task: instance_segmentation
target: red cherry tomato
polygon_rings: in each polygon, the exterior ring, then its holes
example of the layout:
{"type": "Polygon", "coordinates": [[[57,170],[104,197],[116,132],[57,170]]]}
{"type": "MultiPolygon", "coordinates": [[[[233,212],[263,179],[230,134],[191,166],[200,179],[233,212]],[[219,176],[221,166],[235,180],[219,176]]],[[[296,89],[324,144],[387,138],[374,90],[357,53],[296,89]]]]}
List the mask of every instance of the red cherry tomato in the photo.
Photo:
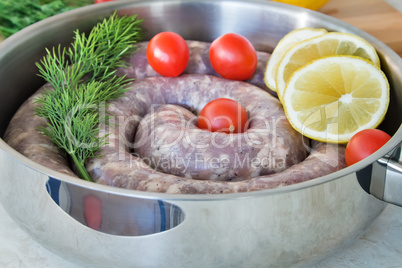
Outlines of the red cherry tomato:
{"type": "Polygon", "coordinates": [[[248,121],[248,117],[247,113],[243,107],[237,102],[233,100],[224,98],[220,98],[212,101],[207,104],[201,111],[198,118],[198,126],[202,129],[209,130],[213,132],[236,133],[240,133],[246,130],[248,121]]]}
{"type": "Polygon", "coordinates": [[[255,49],[249,40],[239,34],[229,33],[220,37],[213,41],[210,47],[209,54],[210,61],[212,66],[217,73],[223,77],[228,79],[241,81],[250,79],[254,73],[257,65],[257,57],[255,49]]]}
{"type": "Polygon", "coordinates": [[[95,0],[95,4],[97,4],[105,2],[114,1],[112,0],[95,0]]]}
{"type": "Polygon", "coordinates": [[[188,63],[189,59],[189,49],[185,41],[179,34],[172,32],[161,32],[153,37],[150,41],[147,48],[147,58],[149,63],[154,70],[161,75],[171,77],[175,77],[181,74],[185,69],[188,63]]]}
{"type": "Polygon", "coordinates": [[[347,145],[345,153],[345,160],[347,165],[349,166],[354,164],[365,158],[373,153],[383,146],[391,137],[391,136],[384,132],[378,129],[365,129],[355,134],[350,140],[347,145]]]}
{"type": "Polygon", "coordinates": [[[98,197],[90,195],[86,196],[85,196],[83,205],[84,211],[84,216],[87,223],[87,226],[95,230],[99,230],[102,222],[102,201],[98,197]]]}

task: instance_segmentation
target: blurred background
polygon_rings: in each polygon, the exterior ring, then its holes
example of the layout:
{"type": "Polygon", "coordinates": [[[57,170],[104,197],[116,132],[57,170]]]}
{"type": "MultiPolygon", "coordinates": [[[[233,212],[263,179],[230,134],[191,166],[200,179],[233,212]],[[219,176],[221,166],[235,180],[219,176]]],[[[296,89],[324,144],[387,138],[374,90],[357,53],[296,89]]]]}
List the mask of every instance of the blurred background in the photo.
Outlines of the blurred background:
{"type": "MultiPolygon", "coordinates": [[[[401,56],[402,52],[402,0],[300,0],[272,0],[315,10],[342,20],[355,26],[367,32],[380,40],[389,46],[401,56]]],[[[0,41],[21,29],[35,22],[50,16],[79,7],[92,4],[100,4],[114,0],[29,0],[0,0],[0,41]]]]}

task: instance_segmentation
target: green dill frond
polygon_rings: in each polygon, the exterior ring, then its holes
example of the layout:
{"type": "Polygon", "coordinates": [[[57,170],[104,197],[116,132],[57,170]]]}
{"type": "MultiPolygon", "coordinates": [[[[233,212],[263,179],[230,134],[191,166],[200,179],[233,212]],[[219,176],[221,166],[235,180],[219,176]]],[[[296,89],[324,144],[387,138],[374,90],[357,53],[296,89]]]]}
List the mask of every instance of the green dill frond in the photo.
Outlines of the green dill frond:
{"type": "Polygon", "coordinates": [[[76,30],[74,42],[69,49],[57,47],[47,51],[47,55],[37,64],[40,76],[50,83],[52,87],[46,90],[41,97],[36,100],[37,104],[36,114],[48,120],[47,126],[38,130],[48,137],[60,148],[70,155],[83,179],[91,180],[84,166],[85,160],[90,157],[94,157],[99,148],[106,144],[106,137],[99,136],[99,124],[106,123],[107,117],[101,111],[106,109],[108,101],[115,99],[123,95],[132,79],[116,76],[116,69],[123,65],[123,58],[129,55],[135,48],[135,43],[142,39],[141,21],[135,16],[127,17],[118,17],[115,12],[111,17],[96,25],[88,36],[76,30]]]}
{"type": "Polygon", "coordinates": [[[130,54],[135,48],[132,40],[140,41],[143,37],[143,33],[141,29],[141,20],[134,16],[120,18],[115,14],[108,19],[106,19],[101,23],[94,27],[88,37],[78,31],[75,32],[75,41],[72,45],[67,54],[71,58],[72,62],[78,62],[82,63],[82,70],[87,74],[92,72],[93,79],[101,80],[108,77],[109,74],[119,67],[122,67],[123,63],[120,59],[126,55],[130,54]]]}

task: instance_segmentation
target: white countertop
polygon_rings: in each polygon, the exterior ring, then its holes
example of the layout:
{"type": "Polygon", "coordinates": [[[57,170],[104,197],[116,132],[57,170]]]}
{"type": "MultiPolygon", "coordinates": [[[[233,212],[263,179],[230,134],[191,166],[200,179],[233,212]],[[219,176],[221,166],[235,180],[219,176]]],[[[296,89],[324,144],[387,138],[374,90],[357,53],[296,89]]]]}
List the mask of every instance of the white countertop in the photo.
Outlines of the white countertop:
{"type": "MultiPolygon", "coordinates": [[[[368,268],[372,267],[391,268],[402,267],[402,208],[397,207],[389,204],[384,211],[374,223],[367,233],[358,239],[355,243],[339,252],[335,253],[332,257],[315,266],[315,268],[336,268],[340,267],[357,268],[363,267],[368,268]]],[[[34,268],[38,267],[43,268],[51,267],[64,268],[78,268],[79,266],[63,259],[43,247],[37,243],[14,222],[7,213],[0,203],[0,267],[3,268],[25,267],[34,268]]]]}

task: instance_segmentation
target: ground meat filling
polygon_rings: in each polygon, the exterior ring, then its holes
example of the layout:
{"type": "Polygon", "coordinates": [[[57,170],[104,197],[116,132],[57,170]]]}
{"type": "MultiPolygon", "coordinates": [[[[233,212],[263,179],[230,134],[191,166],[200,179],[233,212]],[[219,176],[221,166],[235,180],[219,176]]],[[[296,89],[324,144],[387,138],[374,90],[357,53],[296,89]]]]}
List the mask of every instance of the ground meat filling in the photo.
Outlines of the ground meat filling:
{"type": "MultiPolygon", "coordinates": [[[[103,147],[99,153],[103,157],[90,159],[85,164],[90,175],[95,182],[112,186],[143,191],[183,194],[213,194],[255,191],[293,184],[323,176],[345,167],[344,154],[345,146],[309,141],[290,127],[279,102],[265,85],[263,80],[264,68],[269,57],[268,53],[258,52],[258,65],[254,76],[247,82],[230,81],[218,77],[211,67],[207,56],[209,44],[195,41],[187,41],[190,49],[190,62],[184,74],[176,78],[161,77],[155,73],[146,61],[145,51],[147,43],[140,43],[137,52],[127,59],[128,66],[117,71],[135,79],[126,95],[110,103],[108,110],[111,116],[108,124],[102,123],[100,127],[100,135],[108,135],[108,144],[103,147]],[[249,130],[239,134],[214,133],[199,129],[196,124],[197,115],[206,103],[217,98],[229,98],[238,101],[247,111],[251,120],[249,130]]],[[[60,172],[75,176],[67,161],[50,140],[35,130],[40,126],[45,126],[47,121],[35,116],[35,100],[44,89],[41,89],[25,102],[10,122],[4,138],[7,143],[21,153],[38,163],[60,172]]]]}
{"type": "MultiPolygon", "coordinates": [[[[291,127],[278,100],[259,88],[247,83],[227,80],[215,76],[203,75],[183,75],[178,78],[167,78],[161,77],[149,78],[135,82],[125,96],[112,103],[113,107],[124,107],[124,109],[114,108],[110,115],[121,120],[118,123],[120,136],[114,135],[112,139],[117,138],[109,144],[115,144],[122,141],[128,142],[125,148],[132,151],[151,167],[162,172],[191,179],[206,180],[242,180],[279,172],[284,170],[304,160],[307,155],[305,147],[307,140],[291,127]],[[221,97],[233,99],[239,102],[249,113],[249,129],[243,133],[235,134],[228,134],[199,129],[197,125],[197,115],[208,102],[221,97]],[[134,144],[130,140],[135,136],[134,144]],[[147,114],[143,117],[145,110],[147,114]],[[137,118],[141,120],[130,120],[137,118]]],[[[102,159],[94,159],[93,162],[102,162],[102,159]]],[[[129,162],[137,161],[129,156],[129,162]]],[[[123,154],[121,158],[127,157],[123,154]]]]}

